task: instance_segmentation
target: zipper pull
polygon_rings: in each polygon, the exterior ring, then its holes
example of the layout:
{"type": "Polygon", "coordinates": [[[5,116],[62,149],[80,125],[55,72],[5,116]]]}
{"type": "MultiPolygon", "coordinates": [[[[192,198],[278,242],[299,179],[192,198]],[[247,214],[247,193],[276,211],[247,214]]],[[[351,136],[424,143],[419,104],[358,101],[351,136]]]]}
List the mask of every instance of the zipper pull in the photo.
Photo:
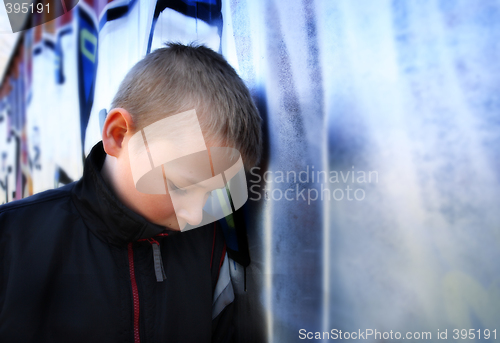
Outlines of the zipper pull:
{"type": "Polygon", "coordinates": [[[162,281],[167,278],[165,274],[161,256],[160,245],[158,241],[153,238],[149,238],[147,239],[150,244],[151,244],[153,252],[153,256],[155,273],[157,281],[158,282],[164,282],[162,281]]]}

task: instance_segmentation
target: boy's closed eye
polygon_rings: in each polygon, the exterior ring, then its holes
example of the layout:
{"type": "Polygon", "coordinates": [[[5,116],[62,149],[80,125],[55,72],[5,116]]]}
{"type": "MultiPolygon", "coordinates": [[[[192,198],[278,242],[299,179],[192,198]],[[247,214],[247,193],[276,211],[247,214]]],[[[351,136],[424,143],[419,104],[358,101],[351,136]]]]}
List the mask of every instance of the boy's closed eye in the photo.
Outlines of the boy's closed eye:
{"type": "MultiPolygon", "coordinates": [[[[188,190],[182,188],[177,186],[174,182],[168,179],[167,178],[167,182],[169,189],[170,189],[174,192],[180,195],[186,195],[188,192],[188,190]]],[[[212,191],[210,190],[206,192],[205,196],[210,196],[212,193],[212,191]]]]}
{"type": "Polygon", "coordinates": [[[187,191],[184,189],[177,187],[171,180],[167,179],[167,183],[169,188],[170,189],[174,192],[181,195],[187,194],[187,191]]]}

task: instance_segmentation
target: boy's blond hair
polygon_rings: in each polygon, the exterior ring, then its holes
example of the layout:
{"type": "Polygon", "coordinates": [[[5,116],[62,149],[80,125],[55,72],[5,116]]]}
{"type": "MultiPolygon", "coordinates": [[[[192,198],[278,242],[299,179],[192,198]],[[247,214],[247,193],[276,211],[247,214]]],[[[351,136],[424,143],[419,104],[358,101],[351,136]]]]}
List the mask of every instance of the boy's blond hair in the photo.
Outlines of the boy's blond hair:
{"type": "Polygon", "coordinates": [[[202,45],[184,45],[176,43],[168,43],[166,47],[158,49],[147,55],[132,68],[121,83],[110,108],[121,107],[130,112],[137,131],[163,118],[194,108],[199,118],[201,127],[206,140],[213,146],[230,146],[235,148],[241,153],[246,170],[259,163],[262,148],[261,127],[261,118],[246,86],[234,70],[221,55],[202,45]]]}

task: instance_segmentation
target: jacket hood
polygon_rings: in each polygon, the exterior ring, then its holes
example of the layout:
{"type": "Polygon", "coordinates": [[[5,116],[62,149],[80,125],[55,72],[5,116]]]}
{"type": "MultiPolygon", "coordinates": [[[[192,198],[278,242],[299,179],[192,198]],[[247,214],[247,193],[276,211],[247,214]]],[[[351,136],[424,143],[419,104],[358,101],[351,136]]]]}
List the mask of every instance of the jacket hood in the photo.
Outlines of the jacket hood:
{"type": "Polygon", "coordinates": [[[169,230],[165,227],[154,224],[148,221],[143,217],[126,207],[116,196],[112,190],[106,183],[100,173],[107,155],[104,150],[102,140],[93,147],[84,164],[84,172],[82,178],[78,181],[73,189],[72,197],[78,210],[84,219],[85,223],[92,232],[103,240],[111,244],[118,245],[123,245],[129,242],[152,237],[166,231],[170,234],[178,232],[169,230]]]}

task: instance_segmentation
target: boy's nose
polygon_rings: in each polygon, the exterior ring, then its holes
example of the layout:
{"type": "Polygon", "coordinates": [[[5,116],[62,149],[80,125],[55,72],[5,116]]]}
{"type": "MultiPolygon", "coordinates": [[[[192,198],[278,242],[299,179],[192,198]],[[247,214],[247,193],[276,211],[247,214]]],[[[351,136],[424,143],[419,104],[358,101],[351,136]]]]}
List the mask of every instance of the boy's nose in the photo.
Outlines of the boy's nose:
{"type": "Polygon", "coordinates": [[[194,226],[199,225],[201,222],[203,218],[203,206],[198,205],[194,204],[191,203],[190,205],[185,207],[185,208],[180,209],[178,214],[177,215],[186,221],[189,225],[194,226]]]}

